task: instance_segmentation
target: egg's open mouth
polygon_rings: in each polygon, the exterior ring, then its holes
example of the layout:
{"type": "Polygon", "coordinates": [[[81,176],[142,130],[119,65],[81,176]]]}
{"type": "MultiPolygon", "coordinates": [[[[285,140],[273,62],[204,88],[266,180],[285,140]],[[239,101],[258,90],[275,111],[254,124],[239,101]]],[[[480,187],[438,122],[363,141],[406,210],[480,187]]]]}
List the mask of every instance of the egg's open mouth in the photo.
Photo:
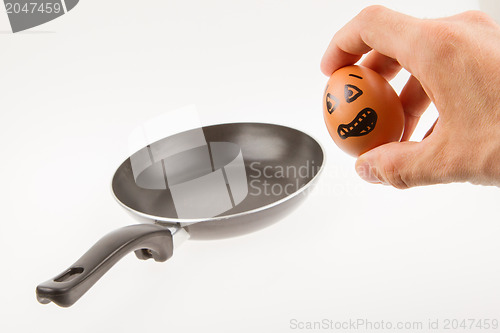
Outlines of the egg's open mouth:
{"type": "Polygon", "coordinates": [[[340,124],[338,127],[337,132],[341,139],[346,139],[349,137],[357,137],[365,135],[371,132],[374,128],[376,124],[377,120],[377,114],[373,109],[369,108],[365,108],[359,112],[355,118],[348,124],[340,124]]]}

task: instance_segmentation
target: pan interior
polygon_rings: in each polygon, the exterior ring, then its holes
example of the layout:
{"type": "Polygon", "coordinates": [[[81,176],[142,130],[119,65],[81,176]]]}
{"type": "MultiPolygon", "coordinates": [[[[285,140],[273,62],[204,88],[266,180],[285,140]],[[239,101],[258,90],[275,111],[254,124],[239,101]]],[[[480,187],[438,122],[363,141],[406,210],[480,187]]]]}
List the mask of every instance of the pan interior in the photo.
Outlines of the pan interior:
{"type": "MultiPolygon", "coordinates": [[[[259,123],[233,123],[202,127],[207,143],[232,143],[241,150],[242,161],[246,175],[246,183],[247,191],[242,200],[231,200],[232,206],[220,214],[202,217],[198,215],[197,219],[216,217],[224,217],[259,209],[291,196],[312,181],[324,163],[324,155],[321,147],[316,140],[304,133],[291,128],[278,125],[259,123]]],[[[175,194],[173,187],[159,188],[145,188],[137,184],[130,157],[118,169],[113,178],[112,185],[113,191],[118,201],[126,207],[134,211],[160,221],[175,222],[181,218],[186,219],[177,212],[174,198],[175,194]]],[[[174,178],[183,178],[185,173],[191,169],[187,164],[184,169],[180,168],[174,178]]],[[[171,140],[178,141],[181,136],[190,132],[184,132],[163,140],[171,140]]],[[[226,182],[230,170],[225,169],[226,182]]]]}

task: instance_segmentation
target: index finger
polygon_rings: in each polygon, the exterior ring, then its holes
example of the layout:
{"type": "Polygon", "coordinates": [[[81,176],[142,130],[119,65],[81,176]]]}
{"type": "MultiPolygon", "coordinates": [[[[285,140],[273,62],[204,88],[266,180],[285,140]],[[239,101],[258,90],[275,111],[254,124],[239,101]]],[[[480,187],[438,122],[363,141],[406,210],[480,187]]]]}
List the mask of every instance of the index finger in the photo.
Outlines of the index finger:
{"type": "Polygon", "coordinates": [[[377,5],[368,7],[364,9],[334,35],[321,61],[321,70],[325,75],[330,76],[333,72],[342,67],[353,64],[359,60],[362,55],[373,49],[384,55],[395,59],[404,67],[411,72],[412,59],[416,53],[414,52],[420,43],[418,36],[420,20],[377,5]]]}

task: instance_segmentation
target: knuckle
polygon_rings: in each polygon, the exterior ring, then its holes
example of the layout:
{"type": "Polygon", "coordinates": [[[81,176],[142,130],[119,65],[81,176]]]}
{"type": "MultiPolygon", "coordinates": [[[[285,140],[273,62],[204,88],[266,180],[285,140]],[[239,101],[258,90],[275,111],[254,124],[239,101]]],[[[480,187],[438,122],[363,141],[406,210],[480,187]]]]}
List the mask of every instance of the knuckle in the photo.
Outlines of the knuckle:
{"type": "Polygon", "coordinates": [[[430,36],[436,43],[436,44],[440,49],[453,51],[458,43],[462,41],[463,35],[458,27],[455,23],[451,22],[432,22],[428,24],[427,31],[430,36]]]}
{"type": "Polygon", "coordinates": [[[489,24],[493,23],[493,21],[491,17],[487,14],[481,11],[475,10],[470,10],[461,14],[461,16],[465,19],[474,23],[483,24],[489,24]]]}
{"type": "Polygon", "coordinates": [[[385,176],[386,183],[398,189],[407,189],[413,186],[410,181],[411,177],[409,177],[402,171],[401,167],[393,163],[388,163],[384,168],[383,172],[385,176]]]}
{"type": "Polygon", "coordinates": [[[379,5],[372,5],[362,9],[358,16],[364,20],[368,19],[372,19],[380,17],[386,13],[387,12],[387,8],[383,6],[379,5]]]}
{"type": "Polygon", "coordinates": [[[388,14],[388,9],[380,5],[373,5],[363,8],[360,13],[356,16],[355,21],[356,19],[358,25],[361,26],[361,31],[362,39],[366,42],[364,43],[372,44],[373,40],[376,38],[374,29],[371,29],[372,26],[376,26],[384,22],[388,14]]]}
{"type": "Polygon", "coordinates": [[[428,67],[433,71],[432,64],[436,64],[436,59],[454,59],[462,52],[464,41],[464,37],[458,25],[452,22],[434,21],[427,21],[422,28],[426,36],[427,46],[423,51],[423,60],[428,67]]]}
{"type": "Polygon", "coordinates": [[[386,154],[380,166],[378,171],[379,177],[385,184],[390,185],[398,189],[406,189],[412,187],[413,185],[411,181],[412,179],[409,168],[405,167],[405,158],[397,157],[399,158],[393,157],[389,154],[386,154]]]}

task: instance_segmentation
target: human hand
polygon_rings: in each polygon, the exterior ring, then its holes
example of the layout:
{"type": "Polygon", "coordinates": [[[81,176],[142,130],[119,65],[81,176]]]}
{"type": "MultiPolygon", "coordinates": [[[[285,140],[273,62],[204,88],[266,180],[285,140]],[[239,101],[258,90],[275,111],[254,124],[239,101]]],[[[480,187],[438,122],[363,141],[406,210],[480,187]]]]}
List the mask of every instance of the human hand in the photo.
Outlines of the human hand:
{"type": "Polygon", "coordinates": [[[356,63],[362,55],[369,52],[361,64],[376,71],[390,81],[403,67],[412,74],[399,96],[405,112],[405,128],[401,142],[389,143],[373,149],[360,156],[356,163],[356,170],[362,179],[372,183],[380,183],[402,189],[422,185],[456,182],[470,182],[476,184],[500,186],[500,26],[484,13],[474,10],[443,19],[418,19],[393,11],[381,6],[372,6],[366,8],[336,33],[324,55],[321,64],[321,71],[328,77],[339,68],[356,63]],[[421,116],[432,101],[439,112],[439,118],[421,142],[408,142],[421,116]]]}

